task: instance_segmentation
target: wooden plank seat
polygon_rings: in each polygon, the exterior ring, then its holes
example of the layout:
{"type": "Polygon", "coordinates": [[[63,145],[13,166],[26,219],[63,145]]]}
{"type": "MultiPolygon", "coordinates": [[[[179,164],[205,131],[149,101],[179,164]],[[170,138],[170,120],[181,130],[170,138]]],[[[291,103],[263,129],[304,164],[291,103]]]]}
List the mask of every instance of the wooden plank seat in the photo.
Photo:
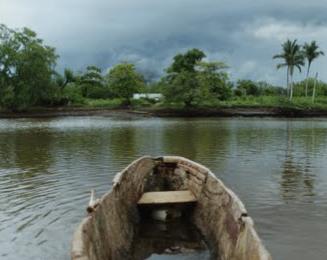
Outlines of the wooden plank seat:
{"type": "Polygon", "coordinates": [[[150,204],[168,204],[181,203],[185,203],[196,202],[197,200],[193,194],[190,190],[182,190],[180,191],[167,191],[147,192],[143,193],[141,197],[138,202],[139,205],[150,204]]]}

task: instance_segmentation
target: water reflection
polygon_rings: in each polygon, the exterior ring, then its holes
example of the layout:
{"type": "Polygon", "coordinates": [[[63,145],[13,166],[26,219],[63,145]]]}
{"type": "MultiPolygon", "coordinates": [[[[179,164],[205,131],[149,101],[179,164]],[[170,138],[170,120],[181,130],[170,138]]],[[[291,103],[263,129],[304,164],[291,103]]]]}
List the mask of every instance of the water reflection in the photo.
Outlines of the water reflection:
{"type": "Polygon", "coordinates": [[[53,163],[53,157],[51,154],[53,138],[50,133],[46,130],[31,132],[20,135],[16,135],[14,139],[14,147],[15,155],[14,162],[15,160],[15,165],[22,169],[30,169],[29,174],[34,174],[38,172],[46,172],[51,164],[53,163]]]}
{"type": "Polygon", "coordinates": [[[286,122],[286,140],[285,159],[282,166],[281,185],[281,192],[283,199],[287,201],[297,199],[304,199],[308,202],[312,202],[315,194],[314,189],[315,178],[315,174],[311,172],[312,167],[310,157],[312,153],[312,150],[315,146],[312,145],[312,137],[309,135],[300,136],[304,139],[293,138],[293,128],[292,122],[286,122]],[[299,151],[294,143],[298,141],[305,143],[303,151],[299,151]]]}
{"type": "Polygon", "coordinates": [[[108,137],[110,141],[109,145],[110,149],[108,150],[111,154],[114,160],[119,160],[123,157],[127,156],[131,158],[137,153],[137,151],[136,128],[135,128],[131,126],[126,126],[128,127],[118,127],[110,129],[108,133],[108,137]]]}
{"type": "Polygon", "coordinates": [[[162,135],[162,143],[165,154],[177,154],[205,164],[210,161],[211,165],[215,161],[217,161],[215,165],[222,168],[225,160],[220,158],[227,153],[230,140],[230,134],[228,122],[222,120],[217,122],[217,120],[198,120],[196,121],[189,119],[184,120],[178,120],[173,127],[164,127],[162,135]]]}
{"type": "MultiPolygon", "coordinates": [[[[4,200],[8,206],[2,209],[2,213],[10,217],[19,216],[26,209],[37,206],[41,207],[46,200],[54,196],[47,192],[47,187],[53,186],[57,180],[42,176],[51,174],[49,168],[53,162],[53,158],[51,154],[51,148],[53,139],[50,133],[45,129],[41,131],[30,131],[26,133],[18,133],[16,134],[10,133],[8,137],[4,139],[0,138],[0,142],[4,144],[0,153],[0,168],[0,175],[2,175],[2,183],[5,183],[5,187],[0,185],[1,192],[0,197],[0,201],[4,200]],[[40,195],[45,197],[40,199],[40,195]]],[[[21,222],[16,226],[17,232],[21,231],[33,222],[35,223],[40,214],[32,214],[22,216],[21,222]]]]}

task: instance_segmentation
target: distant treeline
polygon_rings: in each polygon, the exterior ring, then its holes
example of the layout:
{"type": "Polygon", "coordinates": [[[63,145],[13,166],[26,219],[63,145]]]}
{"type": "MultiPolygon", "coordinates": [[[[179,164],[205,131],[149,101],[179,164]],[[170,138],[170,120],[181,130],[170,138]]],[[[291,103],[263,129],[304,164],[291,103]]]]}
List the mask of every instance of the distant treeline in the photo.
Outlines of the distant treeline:
{"type": "MultiPolygon", "coordinates": [[[[137,71],[134,65],[129,63],[123,63],[115,65],[107,72],[103,72],[96,66],[89,66],[82,72],[75,72],[70,69],[65,69],[62,75],[55,70],[58,57],[55,48],[48,46],[39,38],[35,32],[27,28],[13,30],[2,24],[0,28],[0,105],[1,109],[22,110],[37,106],[51,106],[84,105],[91,100],[112,100],[123,106],[133,105],[132,97],[134,93],[162,93],[164,98],[160,102],[170,105],[179,105],[185,107],[195,107],[206,103],[217,104],[221,101],[226,101],[237,98],[251,96],[287,96],[287,89],[272,85],[266,82],[256,82],[249,80],[239,80],[233,83],[225,70],[229,67],[222,61],[208,61],[204,59],[207,55],[200,49],[191,49],[174,57],[170,66],[166,68],[162,78],[154,82],[146,82],[143,75],[137,71]]],[[[315,88],[316,95],[327,96],[327,84],[311,78],[298,83],[292,83],[292,92],[296,96],[308,95],[315,88]]],[[[156,101],[150,100],[144,100],[144,105],[148,105],[156,101]]],[[[292,74],[294,69],[290,69],[290,65],[285,65],[292,74]]],[[[283,58],[281,54],[276,58],[283,58]]]]}

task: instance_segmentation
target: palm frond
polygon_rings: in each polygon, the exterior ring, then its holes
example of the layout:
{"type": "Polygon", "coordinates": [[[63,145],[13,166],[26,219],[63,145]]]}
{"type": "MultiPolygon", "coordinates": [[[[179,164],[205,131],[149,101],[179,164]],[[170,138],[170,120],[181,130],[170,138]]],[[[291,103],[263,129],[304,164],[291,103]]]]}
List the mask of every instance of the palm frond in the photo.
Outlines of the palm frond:
{"type": "Polygon", "coordinates": [[[277,64],[276,68],[279,69],[283,67],[289,66],[285,63],[280,63],[282,64],[277,64]]]}
{"type": "Polygon", "coordinates": [[[274,55],[273,58],[273,59],[280,58],[285,58],[285,55],[283,54],[276,54],[278,55],[274,55]]]}
{"type": "Polygon", "coordinates": [[[300,65],[296,65],[295,65],[297,69],[298,67],[299,72],[301,72],[301,66],[300,65]]]}
{"type": "Polygon", "coordinates": [[[303,50],[305,58],[307,59],[309,64],[311,64],[311,62],[317,58],[322,55],[324,55],[324,52],[319,50],[318,51],[319,47],[316,42],[317,41],[313,41],[310,43],[305,43],[303,47],[303,50]]]}

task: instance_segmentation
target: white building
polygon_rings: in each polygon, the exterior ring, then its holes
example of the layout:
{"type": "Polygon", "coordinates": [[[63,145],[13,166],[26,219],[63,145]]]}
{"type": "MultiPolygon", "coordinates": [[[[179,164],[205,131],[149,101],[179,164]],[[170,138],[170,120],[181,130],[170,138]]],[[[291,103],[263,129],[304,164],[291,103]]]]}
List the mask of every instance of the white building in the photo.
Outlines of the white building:
{"type": "Polygon", "coordinates": [[[153,99],[151,100],[159,101],[163,97],[161,93],[137,93],[133,94],[133,99],[138,100],[142,98],[153,99]]]}

